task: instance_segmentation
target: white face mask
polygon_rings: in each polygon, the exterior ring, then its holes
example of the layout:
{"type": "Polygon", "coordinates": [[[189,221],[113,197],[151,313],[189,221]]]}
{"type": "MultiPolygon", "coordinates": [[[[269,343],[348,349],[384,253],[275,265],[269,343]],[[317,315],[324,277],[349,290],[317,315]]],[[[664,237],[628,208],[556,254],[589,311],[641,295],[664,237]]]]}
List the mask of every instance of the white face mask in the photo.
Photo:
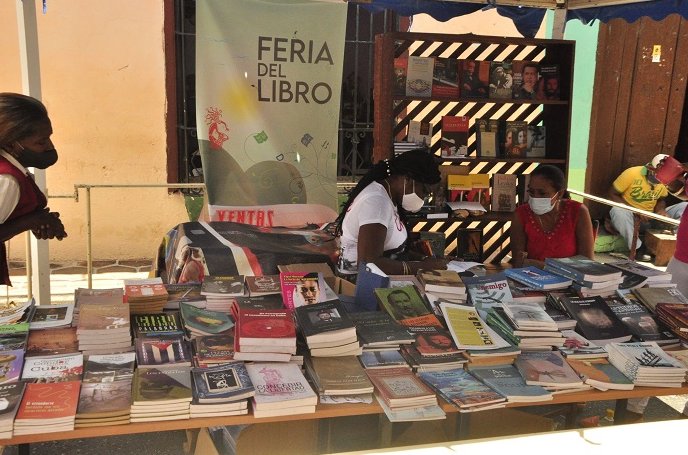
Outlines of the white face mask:
{"type": "MultiPolygon", "coordinates": [[[[415,180],[413,186],[413,190],[411,193],[403,195],[402,200],[402,208],[407,211],[413,213],[420,211],[424,204],[424,200],[418,196],[415,192],[415,180]]],[[[406,180],[404,180],[404,192],[405,194],[405,186],[406,180]]]]}
{"type": "Polygon", "coordinates": [[[552,198],[556,198],[556,194],[551,198],[541,198],[529,197],[528,203],[532,211],[537,215],[543,215],[550,212],[554,207],[556,200],[553,204],[552,198]]]}

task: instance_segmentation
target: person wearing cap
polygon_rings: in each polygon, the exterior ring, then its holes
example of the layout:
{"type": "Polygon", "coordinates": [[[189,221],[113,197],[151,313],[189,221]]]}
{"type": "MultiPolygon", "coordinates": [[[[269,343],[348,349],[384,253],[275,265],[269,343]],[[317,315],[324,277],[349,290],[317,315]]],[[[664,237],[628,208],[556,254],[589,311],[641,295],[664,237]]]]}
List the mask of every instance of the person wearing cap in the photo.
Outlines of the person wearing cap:
{"type": "Polygon", "coordinates": [[[425,148],[419,148],[404,153],[393,158],[376,163],[351,191],[336,221],[337,225],[336,232],[340,241],[337,269],[339,274],[353,279],[358,271],[358,263],[372,262],[387,274],[414,274],[420,269],[446,269],[445,259],[413,257],[405,250],[408,234],[404,221],[404,214],[417,212],[424,206],[424,199],[431,195],[431,186],[440,182],[439,163],[434,155],[425,148]]]}
{"type": "MultiPolygon", "coordinates": [[[[609,191],[609,198],[613,201],[650,212],[676,219],[680,218],[685,208],[686,202],[667,207],[665,199],[669,193],[667,187],[657,179],[656,172],[657,168],[668,155],[658,154],[648,163],[642,166],[631,167],[622,172],[614,181],[609,191]]],[[[632,245],[634,229],[634,216],[633,212],[617,207],[612,207],[609,215],[612,226],[625,240],[630,251],[637,250],[643,245],[639,238],[634,246],[632,245]]],[[[647,226],[648,218],[639,214],[641,222],[641,233],[647,226]]],[[[638,259],[649,260],[649,256],[641,249],[638,253],[638,259]]]]}

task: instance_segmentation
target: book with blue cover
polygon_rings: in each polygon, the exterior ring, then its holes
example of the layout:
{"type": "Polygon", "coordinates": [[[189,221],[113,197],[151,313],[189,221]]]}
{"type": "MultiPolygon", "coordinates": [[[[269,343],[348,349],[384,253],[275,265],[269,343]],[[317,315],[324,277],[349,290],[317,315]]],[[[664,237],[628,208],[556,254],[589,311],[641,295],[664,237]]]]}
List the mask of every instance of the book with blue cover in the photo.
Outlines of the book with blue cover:
{"type": "Polygon", "coordinates": [[[419,377],[439,394],[444,399],[448,402],[456,406],[460,409],[482,407],[493,404],[506,402],[506,398],[494,390],[477,379],[462,368],[456,368],[454,369],[439,371],[427,371],[418,373],[419,377]]]}
{"type": "Polygon", "coordinates": [[[546,270],[561,274],[579,282],[606,282],[622,278],[622,272],[618,269],[602,263],[595,261],[583,256],[578,255],[568,258],[546,258],[545,261],[546,270]]]}
{"type": "Polygon", "coordinates": [[[475,377],[502,395],[506,397],[509,402],[529,402],[548,401],[553,399],[553,395],[549,391],[538,385],[528,385],[515,366],[511,365],[495,365],[497,366],[473,367],[469,367],[469,372],[475,377]]]}
{"type": "Polygon", "coordinates": [[[528,267],[508,269],[505,272],[506,276],[518,282],[536,289],[549,290],[560,289],[564,289],[572,284],[572,280],[550,272],[541,269],[533,266],[528,266],[528,267]]]}

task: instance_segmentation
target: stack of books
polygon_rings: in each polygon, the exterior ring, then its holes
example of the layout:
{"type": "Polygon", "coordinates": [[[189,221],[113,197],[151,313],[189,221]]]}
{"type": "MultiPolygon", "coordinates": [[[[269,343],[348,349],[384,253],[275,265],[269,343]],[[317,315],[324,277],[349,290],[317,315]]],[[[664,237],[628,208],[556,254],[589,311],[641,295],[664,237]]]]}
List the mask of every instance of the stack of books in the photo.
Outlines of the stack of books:
{"type": "Polygon", "coordinates": [[[230,310],[231,314],[235,321],[238,319],[239,309],[258,310],[282,310],[284,307],[281,295],[264,295],[266,296],[242,297],[237,297],[232,301],[232,305],[230,310]]]}
{"type": "Polygon", "coordinates": [[[100,354],[111,354],[132,351],[133,349],[130,325],[130,318],[129,305],[122,302],[121,297],[114,297],[112,303],[100,303],[85,301],[79,302],[79,315],[76,333],[78,338],[79,348],[85,355],[100,354]]]}
{"type": "Polygon", "coordinates": [[[29,329],[40,329],[62,327],[67,327],[71,325],[73,320],[74,303],[68,303],[66,304],[57,304],[34,306],[35,310],[29,324],[29,329]]]}
{"type": "MultiPolygon", "coordinates": [[[[11,349],[26,350],[26,357],[40,356],[45,357],[78,353],[79,349],[76,331],[76,327],[65,327],[61,328],[35,330],[31,330],[28,334],[28,338],[25,337],[25,342],[23,346],[17,346],[11,349]]],[[[3,351],[9,351],[11,348],[4,348],[3,351]]],[[[6,329],[7,326],[2,326],[0,329],[6,329]]]]}
{"type": "Polygon", "coordinates": [[[216,335],[200,336],[192,338],[193,366],[197,368],[209,368],[234,361],[234,336],[231,334],[216,335]]]}
{"type": "Polygon", "coordinates": [[[398,350],[401,345],[412,344],[415,340],[414,335],[409,332],[407,328],[396,321],[387,313],[380,311],[363,311],[365,312],[350,313],[349,315],[356,329],[357,334],[364,351],[393,350],[398,350]]]}
{"type": "Polygon", "coordinates": [[[289,362],[296,351],[296,331],[292,311],[287,309],[271,310],[248,310],[240,309],[235,329],[234,348],[234,360],[277,362],[289,362]]]}
{"type": "Polygon", "coordinates": [[[476,308],[482,318],[486,319],[488,311],[492,308],[506,302],[510,302],[514,301],[511,287],[508,282],[506,275],[502,272],[484,276],[467,277],[463,278],[471,304],[476,308]]]}
{"type": "Polygon", "coordinates": [[[427,372],[418,373],[419,378],[427,384],[441,397],[458,408],[460,412],[469,412],[506,407],[506,398],[494,390],[477,379],[468,372],[461,368],[443,371],[427,372]]]}
{"type": "Polygon", "coordinates": [[[610,297],[605,300],[610,309],[612,310],[619,321],[624,324],[633,337],[633,341],[654,341],[661,346],[665,346],[679,343],[679,338],[673,333],[660,321],[639,301],[630,293],[626,298],[616,297],[610,297]]]}
{"type": "Polygon", "coordinates": [[[414,371],[433,371],[451,369],[460,367],[467,362],[467,358],[463,355],[464,349],[459,349],[453,341],[451,333],[444,329],[439,329],[435,327],[414,327],[416,338],[415,342],[411,345],[404,345],[402,349],[402,355],[414,371]]]}
{"type": "Polygon", "coordinates": [[[545,270],[560,275],[573,281],[572,287],[578,292],[581,297],[600,296],[605,297],[613,295],[619,287],[624,281],[623,273],[619,269],[606,265],[583,256],[575,256],[570,258],[557,258],[559,259],[547,258],[545,261],[545,270]]]}
{"type": "Polygon", "coordinates": [[[31,383],[27,384],[14,421],[13,436],[31,434],[70,431],[74,429],[77,406],[79,398],[80,380],[46,383],[31,383]]]}
{"type": "Polygon", "coordinates": [[[377,351],[365,350],[359,357],[360,362],[365,369],[386,368],[393,368],[402,367],[410,370],[411,368],[401,353],[397,350],[381,350],[377,351]]]}
{"type": "Polygon", "coordinates": [[[137,370],[150,369],[154,368],[159,369],[186,367],[190,367],[191,363],[191,355],[189,346],[182,333],[169,332],[160,334],[155,336],[136,336],[135,341],[135,350],[136,354],[137,370]]]}
{"type": "Polygon", "coordinates": [[[206,298],[200,294],[201,290],[201,283],[181,283],[169,284],[165,283],[164,286],[168,293],[168,300],[164,307],[164,310],[178,310],[181,303],[185,302],[204,309],[206,305],[206,298]]]}
{"type": "Polygon", "coordinates": [[[32,298],[22,304],[18,304],[11,300],[4,308],[0,308],[0,324],[12,324],[23,321],[25,322],[31,320],[36,309],[35,300],[32,298]]]}
{"type": "Polygon", "coordinates": [[[633,289],[632,292],[653,314],[658,303],[663,303],[679,304],[683,305],[688,304],[688,299],[676,288],[657,288],[650,287],[646,288],[641,288],[633,289]]]}
{"type": "Polygon", "coordinates": [[[246,292],[249,297],[257,297],[267,295],[281,295],[280,275],[265,275],[263,276],[245,276],[245,284],[246,292]]]}
{"type": "Polygon", "coordinates": [[[688,345],[688,305],[684,304],[658,303],[655,308],[657,318],[664,323],[681,342],[684,345],[688,345]]]}
{"type": "Polygon", "coordinates": [[[486,321],[492,328],[504,338],[522,350],[550,350],[554,347],[562,346],[565,341],[557,325],[539,304],[533,303],[515,303],[511,302],[489,309],[486,321]]]}
{"type": "Polygon", "coordinates": [[[187,337],[192,339],[198,336],[209,335],[216,335],[229,333],[234,326],[234,322],[227,312],[214,311],[209,309],[198,308],[187,303],[182,303],[180,307],[180,312],[184,327],[187,337]]]}
{"type": "Polygon", "coordinates": [[[248,399],[255,395],[255,389],[252,383],[244,362],[232,362],[206,368],[192,368],[193,388],[193,400],[190,406],[190,417],[207,417],[248,414],[248,399]]]}
{"type": "Polygon", "coordinates": [[[133,352],[119,354],[103,355],[91,355],[86,362],[76,415],[75,424],[76,428],[123,424],[129,423],[131,407],[131,391],[135,360],[135,356],[133,352]]]}
{"type": "Polygon", "coordinates": [[[605,345],[612,342],[620,342],[629,341],[632,336],[624,324],[621,323],[602,297],[596,296],[587,298],[562,296],[559,301],[571,317],[577,321],[576,331],[595,344],[601,346],[605,345]]]}
{"type": "Polygon", "coordinates": [[[608,358],[608,353],[604,348],[595,344],[573,330],[562,330],[561,332],[564,337],[564,345],[558,348],[559,352],[566,358],[579,360],[603,358],[608,358]]]}
{"type": "Polygon", "coordinates": [[[599,358],[577,359],[567,357],[567,361],[569,365],[584,381],[587,384],[598,390],[604,391],[609,390],[632,390],[634,386],[633,382],[628,378],[605,358],[599,358]]]}
{"type": "Polygon", "coordinates": [[[417,276],[418,280],[421,284],[421,288],[426,294],[430,294],[436,298],[440,298],[453,303],[465,303],[467,299],[467,293],[465,284],[458,273],[452,270],[419,270],[417,276]]]}
{"type": "Polygon", "coordinates": [[[0,399],[4,404],[0,410],[0,439],[10,439],[13,435],[14,420],[19,407],[26,384],[23,382],[15,382],[13,383],[0,385],[0,399]]]}
{"type": "Polygon", "coordinates": [[[508,402],[528,403],[552,400],[554,395],[539,385],[528,385],[525,380],[517,368],[513,365],[494,365],[492,366],[484,366],[470,367],[468,371],[475,377],[506,398],[508,402]]]}
{"type": "Polygon", "coordinates": [[[312,357],[327,357],[360,355],[362,351],[354,324],[342,304],[338,301],[329,301],[310,305],[296,307],[295,312],[300,332],[305,340],[312,357]]]}
{"type": "Polygon", "coordinates": [[[205,297],[206,301],[206,308],[209,310],[227,313],[230,313],[233,298],[244,295],[244,275],[221,276],[217,275],[209,275],[204,278],[201,287],[201,295],[205,297]]]}
{"type": "Polygon", "coordinates": [[[516,346],[508,346],[508,347],[492,350],[477,350],[467,349],[463,354],[468,360],[467,366],[468,368],[480,366],[501,365],[506,365],[513,364],[517,356],[521,353],[521,349],[516,346]]]}
{"type": "Polygon", "coordinates": [[[131,422],[140,422],[187,419],[190,417],[190,404],[192,400],[191,375],[189,367],[170,367],[166,368],[137,368],[134,373],[132,388],[131,422]]]}
{"type": "Polygon", "coordinates": [[[348,356],[344,357],[308,357],[305,363],[306,370],[322,400],[327,401],[330,397],[352,396],[369,395],[369,400],[372,401],[373,386],[360,363],[355,356],[348,356]]]}
{"type": "Polygon", "coordinates": [[[679,361],[665,352],[654,342],[634,342],[632,343],[611,343],[605,347],[609,354],[609,361],[637,386],[660,387],[680,387],[685,379],[688,369],[679,361]]]}
{"type": "Polygon", "coordinates": [[[665,271],[647,266],[631,260],[623,260],[621,261],[608,262],[607,265],[614,267],[621,270],[644,278],[645,280],[644,284],[649,287],[675,287],[676,285],[671,282],[672,278],[672,274],[665,271]]]}
{"type": "Polygon", "coordinates": [[[167,291],[160,277],[155,278],[143,279],[128,279],[124,280],[124,290],[126,301],[129,303],[130,314],[140,314],[161,313],[167,303],[168,295],[167,291]]]}
{"type": "Polygon", "coordinates": [[[392,368],[388,369],[379,369],[365,370],[368,376],[375,387],[375,395],[380,405],[391,422],[413,420],[430,420],[443,419],[447,416],[438,405],[437,396],[431,388],[418,378],[415,374],[404,368],[392,368]]]}
{"type": "Polygon", "coordinates": [[[26,357],[24,363],[21,376],[23,381],[44,382],[80,381],[83,373],[83,355],[79,353],[42,357],[41,356],[31,357],[26,357]]]}
{"type": "Polygon", "coordinates": [[[314,413],[318,401],[318,397],[303,374],[300,367],[293,363],[258,362],[245,365],[255,389],[255,394],[252,399],[253,414],[255,418],[314,413]]]}
{"type": "Polygon", "coordinates": [[[525,352],[518,356],[514,364],[525,380],[527,385],[539,385],[554,394],[574,392],[590,389],[590,385],[585,383],[581,378],[570,366],[565,360],[559,351],[540,351],[538,352],[525,352]]]}

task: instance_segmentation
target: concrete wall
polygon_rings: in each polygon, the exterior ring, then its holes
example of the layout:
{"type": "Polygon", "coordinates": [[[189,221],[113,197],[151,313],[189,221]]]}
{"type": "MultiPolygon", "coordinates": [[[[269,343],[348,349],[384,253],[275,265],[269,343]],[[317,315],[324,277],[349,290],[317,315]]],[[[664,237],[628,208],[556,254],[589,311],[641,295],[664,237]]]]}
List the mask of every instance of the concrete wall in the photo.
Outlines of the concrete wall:
{"type": "MultiPolygon", "coordinates": [[[[43,102],[47,105],[54,129],[53,141],[60,155],[58,163],[46,171],[49,195],[73,194],[75,184],[109,184],[166,183],[166,99],[162,0],[52,0],[47,3],[47,14],[42,14],[42,0],[36,0],[43,102]]],[[[129,259],[153,256],[162,237],[169,228],[188,219],[182,197],[157,189],[92,189],[93,254],[95,259],[129,259]]],[[[50,241],[50,261],[80,260],[86,258],[86,193],[81,189],[79,202],[69,199],[49,199],[50,208],[60,212],[69,237],[61,242],[50,241]]],[[[0,29],[2,33],[0,48],[0,91],[22,92],[15,4],[15,0],[2,0],[0,4],[0,29]]],[[[10,242],[10,257],[23,258],[25,237],[19,236],[10,242]]]]}

